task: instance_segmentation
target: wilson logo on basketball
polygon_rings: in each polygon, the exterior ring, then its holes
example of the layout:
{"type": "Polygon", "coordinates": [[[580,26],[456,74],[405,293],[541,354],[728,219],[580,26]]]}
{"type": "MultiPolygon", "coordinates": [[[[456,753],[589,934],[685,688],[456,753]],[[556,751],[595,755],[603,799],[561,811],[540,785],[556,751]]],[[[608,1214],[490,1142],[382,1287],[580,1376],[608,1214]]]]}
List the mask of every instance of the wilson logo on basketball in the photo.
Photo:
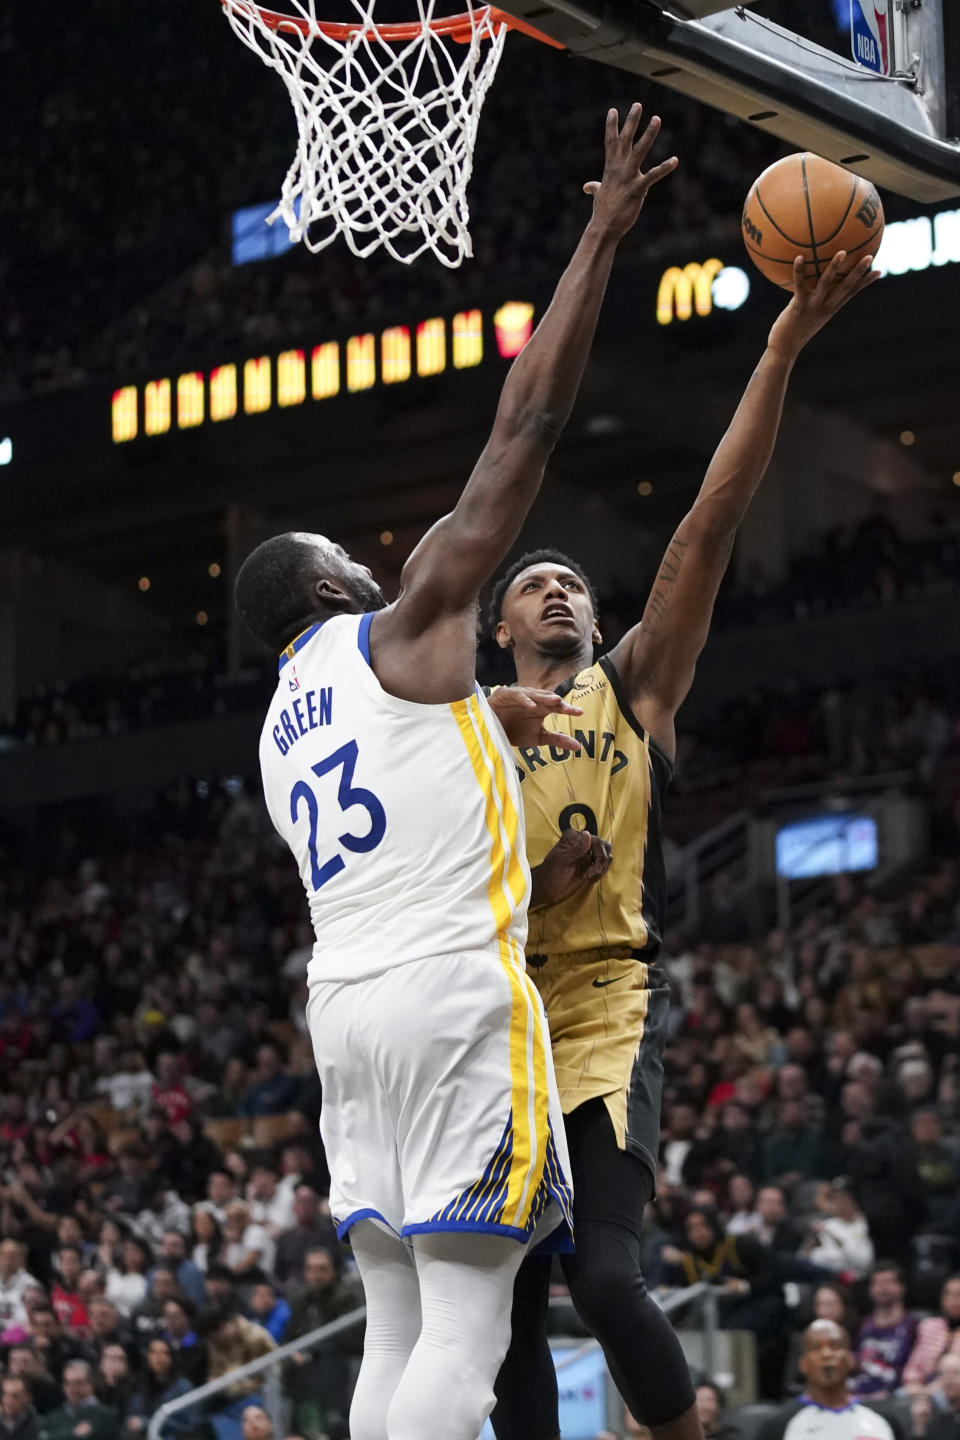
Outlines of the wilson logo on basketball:
{"type": "Polygon", "coordinates": [[[763,241],[763,231],[755,225],[747,215],[743,216],[743,227],[744,231],[757,245],[761,245],[763,241]]]}
{"type": "Polygon", "coordinates": [[[880,212],[880,205],[878,197],[871,196],[866,198],[856,212],[856,218],[866,226],[872,229],[876,223],[880,212]]]}

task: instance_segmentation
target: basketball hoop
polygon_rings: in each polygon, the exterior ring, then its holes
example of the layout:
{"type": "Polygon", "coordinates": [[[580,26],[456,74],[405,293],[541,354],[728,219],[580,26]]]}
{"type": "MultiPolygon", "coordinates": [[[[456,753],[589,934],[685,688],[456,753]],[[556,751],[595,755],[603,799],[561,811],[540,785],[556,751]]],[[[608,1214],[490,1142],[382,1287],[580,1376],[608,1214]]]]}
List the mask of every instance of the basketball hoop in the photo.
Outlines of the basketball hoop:
{"type": "Polygon", "coordinates": [[[259,7],[251,0],[220,0],[237,36],[283,79],[295,111],[299,140],[296,154],[283,183],[279,205],[267,221],[284,220],[292,238],[318,253],[341,234],[353,253],[363,259],[381,245],[397,260],[408,265],[428,249],[445,265],[453,269],[472,254],[466,194],[481,108],[498,66],[508,28],[519,29],[560,49],[557,42],[489,5],[473,6],[456,16],[434,17],[435,0],[414,0],[419,18],[405,23],[376,23],[376,0],[349,0],[358,18],[341,24],[316,17],[316,0],[290,0],[297,14],[282,14],[259,7]]]}

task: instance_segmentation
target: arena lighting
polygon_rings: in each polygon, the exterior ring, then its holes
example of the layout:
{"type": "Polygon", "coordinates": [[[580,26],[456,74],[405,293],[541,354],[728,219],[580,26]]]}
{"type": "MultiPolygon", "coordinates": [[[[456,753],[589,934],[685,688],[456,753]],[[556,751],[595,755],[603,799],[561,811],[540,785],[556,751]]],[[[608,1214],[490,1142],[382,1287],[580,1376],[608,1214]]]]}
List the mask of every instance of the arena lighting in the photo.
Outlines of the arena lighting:
{"type": "MultiPolygon", "coordinates": [[[[433,316],[412,327],[400,325],[387,328],[377,336],[371,332],[318,344],[308,352],[298,348],[249,358],[239,366],[233,362],[213,368],[207,376],[193,369],[178,376],[115,389],[111,401],[111,431],[116,445],[143,436],[153,436],[233,419],[240,411],[249,416],[265,413],[275,406],[284,409],[337,396],[343,390],[353,393],[443,373],[450,367],[460,371],[480,365],[484,358],[484,312],[476,308],[458,312],[449,319],[433,316]]],[[[511,300],[489,315],[499,355],[511,359],[525,346],[533,330],[534,305],[511,300]]],[[[0,441],[0,464],[4,452],[0,441]]]]}
{"type": "Polygon", "coordinates": [[[12,437],[7,436],[0,440],[0,466],[5,466],[11,464],[13,459],[13,444],[12,437]]]}

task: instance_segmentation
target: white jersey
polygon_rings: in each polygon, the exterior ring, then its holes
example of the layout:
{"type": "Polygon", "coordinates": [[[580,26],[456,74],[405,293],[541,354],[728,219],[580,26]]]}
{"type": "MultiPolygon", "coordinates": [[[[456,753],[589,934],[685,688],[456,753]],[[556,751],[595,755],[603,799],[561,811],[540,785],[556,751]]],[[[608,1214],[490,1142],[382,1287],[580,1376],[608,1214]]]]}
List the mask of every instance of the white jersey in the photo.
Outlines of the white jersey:
{"type": "Polygon", "coordinates": [[[498,946],[508,938],[521,950],[525,939],[529,881],[519,784],[508,740],[480,692],[450,704],[418,704],[389,695],[380,685],[369,663],[369,616],[337,616],[302,633],[281,656],[278,686],[259,741],[264,795],[273,824],[297,858],[317,939],[307,981],[360,979],[413,960],[498,946]]]}

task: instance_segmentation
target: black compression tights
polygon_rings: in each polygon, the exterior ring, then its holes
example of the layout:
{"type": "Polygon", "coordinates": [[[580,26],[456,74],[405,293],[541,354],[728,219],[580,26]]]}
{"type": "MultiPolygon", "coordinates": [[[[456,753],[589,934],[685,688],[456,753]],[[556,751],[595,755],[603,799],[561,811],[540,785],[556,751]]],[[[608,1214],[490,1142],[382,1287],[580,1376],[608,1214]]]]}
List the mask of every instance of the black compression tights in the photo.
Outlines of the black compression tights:
{"type": "MultiPolygon", "coordinates": [[[[603,1100],[589,1100],[565,1118],[574,1190],[575,1254],[562,1256],[564,1272],[577,1313],[602,1345],[611,1374],[627,1406],[639,1421],[649,1426],[660,1426],[681,1416],[694,1404],[694,1393],[681,1347],[670,1323],[648,1295],[640,1266],[640,1234],[644,1208],[652,1192],[652,1176],[639,1160],[620,1150],[603,1100]]],[[[523,1262],[515,1285],[511,1345],[495,1386],[497,1403],[491,1419],[497,1440],[551,1440],[559,1434],[557,1383],[546,1334],[551,1257],[532,1256],[523,1262]]]]}

